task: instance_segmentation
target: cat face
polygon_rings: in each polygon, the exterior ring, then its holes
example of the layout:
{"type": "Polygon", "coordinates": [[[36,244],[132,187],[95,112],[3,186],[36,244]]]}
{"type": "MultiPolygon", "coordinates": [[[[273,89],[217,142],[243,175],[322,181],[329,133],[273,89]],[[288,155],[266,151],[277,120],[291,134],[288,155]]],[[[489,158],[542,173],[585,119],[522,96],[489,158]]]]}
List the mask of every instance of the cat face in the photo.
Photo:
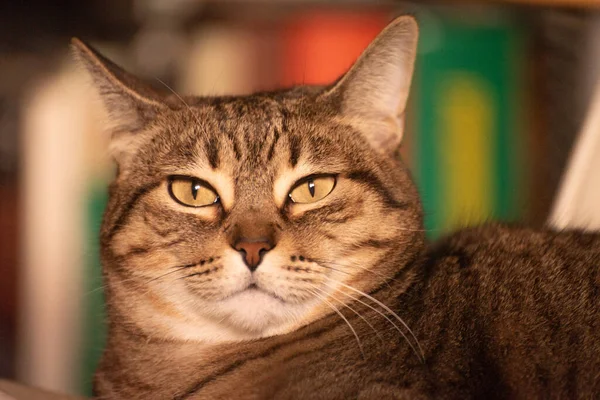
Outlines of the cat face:
{"type": "Polygon", "coordinates": [[[75,50],[99,88],[112,122],[112,150],[120,170],[112,185],[102,230],[102,252],[110,315],[161,337],[214,341],[261,337],[290,331],[340,307],[352,299],[353,290],[370,291],[396,274],[413,254],[411,243],[420,237],[421,212],[416,192],[404,167],[393,155],[402,134],[402,118],[410,81],[416,41],[416,26],[413,19],[403,16],[389,25],[338,84],[327,88],[301,88],[242,97],[200,98],[157,94],[84,45],[76,43],[75,50]]]}

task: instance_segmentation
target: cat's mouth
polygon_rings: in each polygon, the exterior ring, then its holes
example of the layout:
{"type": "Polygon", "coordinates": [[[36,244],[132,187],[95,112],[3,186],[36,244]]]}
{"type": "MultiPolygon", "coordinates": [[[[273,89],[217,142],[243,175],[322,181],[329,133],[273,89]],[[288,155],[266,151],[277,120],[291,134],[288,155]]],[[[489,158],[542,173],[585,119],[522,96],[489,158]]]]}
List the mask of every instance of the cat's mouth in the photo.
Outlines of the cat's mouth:
{"type": "Polygon", "coordinates": [[[278,300],[286,304],[286,300],[276,294],[264,289],[264,288],[259,287],[256,283],[252,282],[246,288],[241,290],[234,295],[252,294],[254,293],[266,295],[273,298],[278,300]]]}

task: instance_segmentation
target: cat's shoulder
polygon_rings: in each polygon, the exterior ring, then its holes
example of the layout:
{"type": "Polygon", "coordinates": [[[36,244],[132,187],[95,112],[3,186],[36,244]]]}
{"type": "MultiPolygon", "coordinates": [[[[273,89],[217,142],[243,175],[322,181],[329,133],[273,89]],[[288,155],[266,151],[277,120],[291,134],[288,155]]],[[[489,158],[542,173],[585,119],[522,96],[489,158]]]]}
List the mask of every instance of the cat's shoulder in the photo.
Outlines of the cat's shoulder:
{"type": "Polygon", "coordinates": [[[429,245],[427,252],[427,258],[430,264],[443,264],[461,269],[468,268],[480,268],[487,269],[495,265],[509,265],[513,266],[523,263],[532,262],[536,264],[553,264],[570,260],[579,263],[587,259],[587,263],[600,260],[600,233],[577,230],[561,231],[542,228],[531,228],[516,224],[498,223],[489,223],[483,225],[462,229],[445,236],[429,245]]]}
{"type": "Polygon", "coordinates": [[[516,224],[504,223],[488,223],[481,225],[462,229],[447,235],[434,242],[430,246],[430,251],[436,252],[453,249],[461,249],[468,252],[477,252],[485,249],[506,250],[513,252],[541,250],[539,246],[570,246],[578,248],[600,248],[600,232],[588,232],[580,230],[554,230],[546,228],[532,228],[516,224]]]}

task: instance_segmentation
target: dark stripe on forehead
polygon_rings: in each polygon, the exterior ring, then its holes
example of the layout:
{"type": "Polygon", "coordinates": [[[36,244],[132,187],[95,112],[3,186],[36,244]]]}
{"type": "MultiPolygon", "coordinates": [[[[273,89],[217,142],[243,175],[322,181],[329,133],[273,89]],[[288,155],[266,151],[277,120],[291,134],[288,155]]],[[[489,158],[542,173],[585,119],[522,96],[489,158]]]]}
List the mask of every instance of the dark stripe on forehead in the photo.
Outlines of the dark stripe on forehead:
{"type": "Polygon", "coordinates": [[[236,136],[232,130],[227,128],[227,124],[224,123],[228,116],[225,109],[221,103],[217,103],[215,106],[216,115],[219,120],[218,124],[220,132],[216,133],[219,135],[223,135],[231,142],[235,158],[239,161],[242,155],[238,141],[236,136]]]}
{"type": "Polygon", "coordinates": [[[238,101],[234,104],[234,108],[236,115],[237,118],[241,118],[247,112],[245,103],[242,101],[238,101]]]}
{"type": "Polygon", "coordinates": [[[275,148],[278,141],[280,137],[280,133],[278,127],[274,125],[273,132],[273,139],[271,143],[270,148],[267,155],[267,161],[271,161],[274,155],[275,148]]]}
{"type": "Polygon", "coordinates": [[[214,104],[214,114],[217,121],[218,132],[214,132],[218,135],[222,135],[230,131],[228,122],[231,117],[231,110],[227,103],[222,102],[224,101],[219,101],[214,104]]]}
{"type": "Polygon", "coordinates": [[[226,134],[227,137],[232,144],[233,148],[234,155],[237,161],[241,160],[241,152],[239,144],[236,137],[232,131],[227,131],[226,134]]]}
{"type": "Polygon", "coordinates": [[[219,141],[217,136],[212,138],[206,138],[206,152],[207,156],[210,166],[214,169],[218,168],[219,164],[219,141]]]}
{"type": "Polygon", "coordinates": [[[297,135],[290,134],[289,137],[290,157],[289,162],[292,167],[294,167],[298,164],[299,156],[300,158],[301,146],[301,140],[299,136],[297,135]]]}
{"type": "Polygon", "coordinates": [[[161,184],[162,180],[147,185],[142,187],[135,191],[133,195],[130,197],[125,205],[120,211],[120,213],[116,219],[116,222],[112,226],[109,232],[108,240],[112,240],[113,236],[118,232],[120,228],[124,226],[130,214],[142,197],[157,187],[161,184]]]}
{"type": "Polygon", "coordinates": [[[375,174],[369,171],[361,170],[357,170],[359,171],[354,171],[347,174],[347,178],[367,185],[375,191],[383,198],[385,205],[391,208],[400,209],[406,209],[409,207],[409,203],[401,201],[396,200],[379,179],[375,174]]]}
{"type": "Polygon", "coordinates": [[[289,125],[290,114],[289,110],[282,106],[280,109],[280,111],[282,119],[281,118],[282,132],[285,133],[289,133],[289,125]]]}
{"type": "Polygon", "coordinates": [[[264,137],[256,132],[257,128],[259,130],[263,128],[258,121],[253,121],[251,126],[247,126],[243,129],[245,145],[248,150],[251,160],[257,160],[260,152],[264,145],[264,137]]]}

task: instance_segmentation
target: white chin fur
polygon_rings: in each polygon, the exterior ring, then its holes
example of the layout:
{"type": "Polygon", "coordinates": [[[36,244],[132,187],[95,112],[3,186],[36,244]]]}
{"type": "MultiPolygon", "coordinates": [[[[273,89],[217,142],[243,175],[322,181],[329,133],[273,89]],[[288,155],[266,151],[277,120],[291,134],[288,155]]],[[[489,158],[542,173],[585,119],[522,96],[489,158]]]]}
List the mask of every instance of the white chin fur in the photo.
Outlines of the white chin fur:
{"type": "Polygon", "coordinates": [[[298,318],[300,309],[305,309],[305,307],[286,303],[264,292],[254,289],[249,289],[235,295],[219,302],[215,308],[216,314],[220,314],[223,319],[222,323],[231,327],[245,331],[261,334],[275,327],[280,326],[298,318]]]}
{"type": "Polygon", "coordinates": [[[286,303],[266,293],[256,290],[241,292],[226,299],[216,302],[199,302],[195,301],[180,309],[187,310],[187,321],[169,319],[164,321],[168,327],[168,337],[175,339],[208,343],[219,343],[249,340],[287,333],[298,327],[315,304],[311,302],[300,304],[286,303]]]}

